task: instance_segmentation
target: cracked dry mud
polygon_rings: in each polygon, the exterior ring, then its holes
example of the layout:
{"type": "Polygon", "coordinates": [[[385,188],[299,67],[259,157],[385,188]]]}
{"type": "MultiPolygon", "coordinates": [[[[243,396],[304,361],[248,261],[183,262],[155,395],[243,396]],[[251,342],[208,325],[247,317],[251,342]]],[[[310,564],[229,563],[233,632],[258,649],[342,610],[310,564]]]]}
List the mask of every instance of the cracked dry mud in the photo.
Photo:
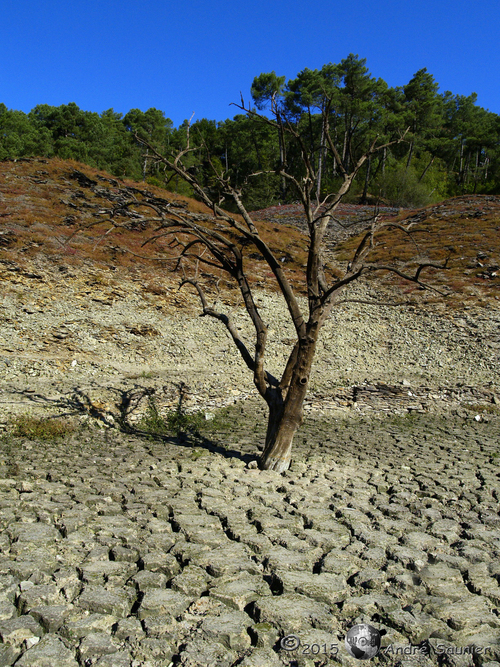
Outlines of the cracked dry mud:
{"type": "Polygon", "coordinates": [[[357,664],[342,645],[346,631],[356,623],[368,622],[382,632],[382,647],[422,646],[427,650],[412,657],[380,652],[372,664],[397,664],[407,659],[428,665],[498,665],[500,661],[500,522],[499,417],[492,417],[486,422],[426,415],[378,420],[327,421],[311,417],[298,437],[292,469],[283,475],[256,470],[252,464],[263,423],[258,409],[234,406],[231,427],[215,436],[150,440],[114,431],[84,431],[48,446],[24,439],[3,440],[0,473],[0,520],[2,525],[0,565],[0,664],[27,667],[160,667],[255,666],[357,664]],[[279,640],[291,634],[299,636],[303,644],[293,652],[282,649],[279,640]],[[473,645],[477,652],[462,652],[473,645]]]}

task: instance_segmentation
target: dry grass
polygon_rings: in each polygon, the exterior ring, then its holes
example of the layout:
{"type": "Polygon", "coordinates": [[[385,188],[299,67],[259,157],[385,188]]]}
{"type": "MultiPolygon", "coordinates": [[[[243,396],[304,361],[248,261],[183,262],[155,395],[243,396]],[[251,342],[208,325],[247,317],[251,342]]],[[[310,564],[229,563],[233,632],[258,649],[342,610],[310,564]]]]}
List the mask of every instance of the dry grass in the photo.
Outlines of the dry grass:
{"type": "Polygon", "coordinates": [[[65,419],[47,418],[39,418],[27,415],[22,415],[13,420],[10,431],[12,436],[17,437],[25,437],[31,440],[41,440],[46,442],[65,437],[72,434],[76,429],[75,425],[71,422],[65,419]]]}
{"type": "MultiPolygon", "coordinates": [[[[398,218],[395,220],[403,225],[411,224],[411,236],[395,228],[384,230],[377,235],[374,247],[367,259],[374,263],[389,264],[413,273],[418,262],[430,261],[443,264],[447,262],[446,271],[427,267],[421,275],[422,280],[448,295],[450,302],[469,298],[489,301],[500,296],[500,271],[494,270],[500,263],[500,197],[478,195],[457,197],[398,218]]],[[[351,258],[361,238],[356,237],[338,247],[337,260],[346,262],[351,258]]],[[[418,287],[393,274],[385,278],[386,284],[401,288],[408,293],[414,292],[418,287]]]]}
{"type": "MultiPolygon", "coordinates": [[[[110,268],[119,268],[137,276],[147,292],[160,297],[167,295],[166,287],[179,277],[171,277],[163,264],[153,262],[160,248],[167,255],[171,252],[165,244],[142,246],[151,231],[151,227],[128,225],[105,235],[109,227],[109,217],[106,213],[113,206],[104,194],[116,194],[121,188],[130,187],[176,203],[184,203],[191,212],[210,215],[211,211],[202,203],[186,197],[172,194],[152,185],[116,179],[103,172],[70,160],[66,161],[56,158],[48,160],[37,159],[0,162],[0,231],[11,234],[13,239],[8,246],[0,249],[4,257],[10,256],[22,265],[24,260],[42,254],[64,265],[77,267],[90,262],[96,267],[96,283],[106,284],[106,279],[98,272],[107,273],[110,268]],[[77,170],[98,183],[96,189],[84,187],[71,176],[77,170]]],[[[291,282],[297,287],[303,283],[303,266],[306,260],[304,240],[300,232],[291,226],[278,226],[263,222],[261,235],[279,257],[293,258],[289,266],[291,282]],[[281,251],[286,237],[286,254],[281,251]]],[[[266,264],[248,249],[246,266],[252,283],[272,288],[273,277],[266,264]]],[[[212,283],[225,291],[234,289],[222,275],[217,275],[212,283]]],[[[117,216],[114,220],[120,223],[131,221],[117,216]]],[[[151,209],[144,207],[143,213],[151,216],[151,209]]]]}
{"type": "MultiPolygon", "coordinates": [[[[209,209],[201,203],[183,196],[173,194],[151,185],[118,179],[98,170],[75,162],[56,158],[48,160],[37,159],[0,162],[0,242],[0,258],[13,259],[22,267],[24,259],[42,255],[67,268],[91,264],[94,269],[94,285],[111,289],[118,284],[109,273],[119,268],[143,287],[144,291],[160,301],[170,298],[170,292],[178,283],[178,277],[169,273],[169,265],[153,262],[158,250],[169,252],[165,244],[142,246],[153,229],[143,222],[131,225],[131,219],[117,219],[128,225],[103,236],[109,228],[110,196],[118,194],[120,189],[131,187],[177,203],[184,203],[191,212],[209,214],[209,209]],[[72,175],[77,170],[98,184],[92,189],[80,184],[72,175]]],[[[459,298],[490,300],[499,295],[500,273],[489,269],[500,264],[500,197],[484,196],[469,196],[455,198],[396,219],[400,224],[412,223],[412,239],[395,228],[381,232],[369,258],[373,262],[391,263],[401,268],[411,266],[415,258],[443,262],[449,257],[448,270],[441,272],[426,269],[422,277],[436,288],[459,298]]],[[[291,283],[299,293],[304,291],[304,269],[307,259],[307,239],[295,226],[274,222],[259,222],[262,237],[283,263],[291,283]]],[[[277,289],[273,274],[254,248],[244,247],[246,265],[252,284],[268,289],[277,289]]],[[[359,239],[352,239],[338,246],[327,262],[327,274],[331,278],[340,276],[342,268],[352,257],[359,239]]],[[[234,285],[223,274],[206,275],[209,291],[231,301],[239,297],[234,285]]],[[[393,275],[385,279],[386,285],[410,295],[417,295],[419,288],[393,275]]]]}

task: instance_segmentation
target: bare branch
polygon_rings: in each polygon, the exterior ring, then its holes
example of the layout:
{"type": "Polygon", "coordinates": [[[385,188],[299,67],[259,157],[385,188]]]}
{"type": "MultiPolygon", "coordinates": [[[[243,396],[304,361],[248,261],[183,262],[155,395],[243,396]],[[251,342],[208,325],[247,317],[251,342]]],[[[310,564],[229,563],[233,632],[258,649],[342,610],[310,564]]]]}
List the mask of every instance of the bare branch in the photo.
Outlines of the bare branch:
{"type": "MultiPolygon", "coordinates": [[[[179,289],[188,284],[194,286],[198,293],[202,306],[203,311],[202,316],[210,316],[222,322],[230,334],[246,365],[255,374],[257,370],[257,363],[248,350],[245,344],[241,338],[237,329],[228,315],[218,312],[214,309],[208,306],[207,300],[203,290],[197,280],[184,278],[181,283],[179,289]]],[[[264,372],[265,382],[271,386],[276,386],[279,384],[277,379],[268,372],[264,372]]],[[[257,387],[264,397],[267,389],[267,385],[257,387]]]]}
{"type": "Polygon", "coordinates": [[[419,264],[414,276],[408,274],[393,266],[375,265],[368,264],[363,267],[365,270],[373,272],[378,271],[385,271],[393,273],[404,279],[417,284],[424,289],[433,291],[442,296],[446,296],[446,293],[439,290],[431,285],[422,282],[419,277],[423,269],[428,268],[435,268],[441,270],[447,269],[447,261],[443,264],[431,262],[424,262],[419,264]]]}
{"type": "Polygon", "coordinates": [[[365,266],[355,272],[349,272],[345,275],[343,279],[338,280],[321,296],[321,301],[324,305],[328,304],[332,296],[353,282],[359,279],[363,273],[365,266]]]}

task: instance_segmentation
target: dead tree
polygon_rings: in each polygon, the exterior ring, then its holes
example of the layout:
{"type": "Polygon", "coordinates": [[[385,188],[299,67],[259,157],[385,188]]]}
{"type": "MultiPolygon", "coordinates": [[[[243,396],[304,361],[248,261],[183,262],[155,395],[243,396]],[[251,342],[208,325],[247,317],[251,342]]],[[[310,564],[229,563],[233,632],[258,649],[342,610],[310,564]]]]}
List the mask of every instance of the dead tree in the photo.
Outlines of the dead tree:
{"type": "Polygon", "coordinates": [[[251,372],[256,389],[268,406],[269,414],[265,443],[259,467],[280,472],[287,470],[290,464],[293,438],[303,419],[303,409],[320,330],[345,288],[363,276],[375,272],[390,271],[423,287],[428,287],[421,280],[422,269],[438,265],[425,259],[414,262],[412,273],[395,265],[381,265],[369,261],[369,255],[377,243],[378,234],[393,227],[407,234],[411,233],[400,224],[385,222],[375,215],[341,276],[335,275],[325,265],[325,234],[329,225],[335,221],[335,210],[349,190],[360,169],[375,152],[387,149],[388,143],[378,145],[376,138],[348,171],[329,131],[327,104],[322,113],[324,140],[334,157],[342,178],[340,187],[318,202],[316,194],[318,175],[308,149],[295,125],[276,114],[274,120],[247,109],[264,123],[273,123],[282,138],[296,143],[301,153],[303,173],[300,177],[290,172],[281,162],[276,173],[295,187],[303,207],[308,229],[306,278],[307,312],[303,310],[282,264],[260,234],[259,229],[244,205],[241,191],[232,185],[229,176],[214,167],[214,174],[222,191],[235,203],[241,217],[230,214],[221,208],[221,202],[214,201],[183,162],[192,150],[188,130],[186,147],[176,155],[163,155],[147,142],[137,137],[148,150],[148,156],[163,164],[172,175],[184,179],[198,196],[213,212],[213,221],[197,220],[180,209],[145,200],[131,200],[130,206],[148,206],[158,229],[145,243],[152,243],[160,239],[169,239],[177,249],[176,267],[183,270],[182,285],[190,285],[199,295],[203,315],[218,319],[226,327],[244,362],[251,372]],[[280,377],[274,377],[265,367],[268,329],[256,303],[246,267],[248,249],[259,252],[272,272],[282,295],[295,330],[296,340],[280,377]],[[194,265],[213,271],[222,269],[237,284],[255,331],[254,349],[245,342],[229,316],[210,307],[202,283],[195,273],[188,272],[194,265]]]}

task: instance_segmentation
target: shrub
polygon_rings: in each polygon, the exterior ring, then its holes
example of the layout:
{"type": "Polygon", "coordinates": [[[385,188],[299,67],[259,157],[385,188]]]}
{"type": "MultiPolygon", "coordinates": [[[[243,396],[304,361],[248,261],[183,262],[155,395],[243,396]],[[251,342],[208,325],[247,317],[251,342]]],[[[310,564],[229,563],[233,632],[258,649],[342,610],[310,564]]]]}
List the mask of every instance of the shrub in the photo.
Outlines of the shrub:
{"type": "Polygon", "coordinates": [[[208,421],[204,412],[200,411],[187,413],[179,409],[168,412],[165,416],[161,416],[154,401],[150,400],[146,413],[138,424],[139,428],[151,435],[164,435],[173,433],[177,435],[184,433],[199,433],[201,430],[206,431],[215,431],[227,428],[231,421],[227,413],[227,409],[221,409],[214,413],[208,421]]]}
{"type": "Polygon", "coordinates": [[[377,181],[377,188],[382,198],[390,201],[392,205],[404,208],[417,208],[422,207],[431,202],[432,193],[424,183],[419,180],[416,173],[412,168],[396,167],[395,169],[387,170],[384,176],[379,177],[377,181]]]}
{"type": "Polygon", "coordinates": [[[204,416],[202,412],[190,413],[186,413],[180,409],[171,411],[164,416],[166,417],[161,416],[155,402],[150,398],[147,412],[138,424],[139,428],[146,431],[152,435],[160,435],[170,433],[178,434],[182,433],[199,431],[204,422],[204,416]]]}

